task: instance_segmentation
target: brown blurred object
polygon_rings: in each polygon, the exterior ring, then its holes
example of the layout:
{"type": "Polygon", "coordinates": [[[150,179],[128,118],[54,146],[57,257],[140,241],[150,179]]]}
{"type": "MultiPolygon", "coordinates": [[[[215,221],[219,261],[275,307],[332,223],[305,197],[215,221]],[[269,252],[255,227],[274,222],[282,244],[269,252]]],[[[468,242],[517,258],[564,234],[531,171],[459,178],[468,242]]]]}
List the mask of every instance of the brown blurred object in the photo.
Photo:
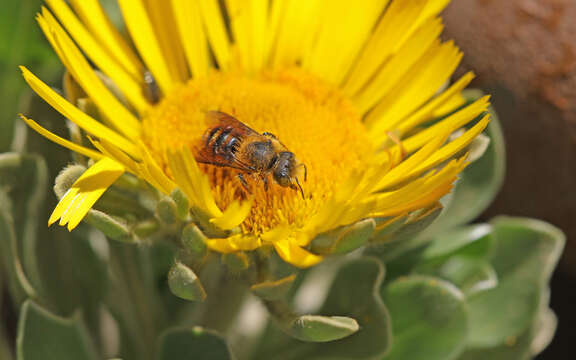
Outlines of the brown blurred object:
{"type": "Polygon", "coordinates": [[[564,269],[569,269],[572,274],[576,274],[576,20],[576,0],[454,0],[445,12],[446,37],[455,40],[465,53],[464,61],[460,70],[474,70],[478,76],[474,85],[493,94],[493,102],[503,125],[507,146],[507,173],[504,187],[486,215],[492,216],[499,214],[521,215],[544,219],[558,226],[567,233],[568,241],[563,260],[564,269]]]}

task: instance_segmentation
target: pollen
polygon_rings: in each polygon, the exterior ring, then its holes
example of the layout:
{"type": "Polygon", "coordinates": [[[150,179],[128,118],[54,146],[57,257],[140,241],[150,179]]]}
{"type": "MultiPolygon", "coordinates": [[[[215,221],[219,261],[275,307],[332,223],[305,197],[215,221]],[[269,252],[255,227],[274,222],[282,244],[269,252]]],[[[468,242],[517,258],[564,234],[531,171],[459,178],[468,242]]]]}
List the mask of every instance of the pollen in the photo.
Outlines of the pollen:
{"type": "Polygon", "coordinates": [[[251,212],[241,226],[244,233],[258,235],[280,225],[287,224],[302,226],[353,172],[366,166],[365,161],[375,149],[362,122],[361,114],[338,89],[299,69],[290,69],[264,72],[257,76],[215,72],[201,79],[193,79],[168,94],[162,101],[152,108],[143,120],[143,140],[156,160],[169,175],[166,155],[167,151],[196,147],[207,129],[206,112],[217,110],[230,114],[259,133],[271,132],[307,167],[307,177],[300,179],[304,194],[304,200],[299,192],[276,184],[269,173],[267,188],[258,175],[243,173],[250,187],[250,194],[245,190],[237,176],[239,170],[200,163],[201,168],[210,178],[212,192],[218,206],[223,209],[235,200],[252,197],[253,201],[251,212]]]}

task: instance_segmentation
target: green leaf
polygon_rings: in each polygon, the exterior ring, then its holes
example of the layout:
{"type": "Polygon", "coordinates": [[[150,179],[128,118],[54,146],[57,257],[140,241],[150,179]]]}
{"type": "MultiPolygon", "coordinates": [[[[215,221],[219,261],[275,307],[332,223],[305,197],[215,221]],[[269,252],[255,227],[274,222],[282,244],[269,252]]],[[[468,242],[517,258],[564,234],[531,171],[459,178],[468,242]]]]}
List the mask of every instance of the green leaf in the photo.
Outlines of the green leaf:
{"type": "MultiPolygon", "coordinates": [[[[257,349],[251,358],[261,360],[273,359],[278,360],[295,360],[304,359],[308,360],[371,359],[383,355],[387,350],[391,340],[391,330],[388,312],[380,297],[380,289],[384,276],[384,269],[382,263],[375,258],[363,257],[346,263],[338,269],[323,306],[318,312],[330,316],[344,316],[350,319],[355,319],[360,327],[357,332],[340,340],[323,343],[314,343],[298,341],[279,332],[277,325],[268,327],[261,338],[257,349]]],[[[320,266],[329,266],[325,264],[320,266]]]]}
{"type": "Polygon", "coordinates": [[[435,223],[442,210],[441,208],[425,209],[411,213],[410,215],[391,224],[378,231],[379,226],[377,226],[377,230],[374,236],[374,245],[366,249],[365,254],[377,257],[385,263],[387,263],[398,258],[411,251],[425,245],[432,240],[430,237],[422,236],[428,232],[428,227],[435,223]]]}
{"type": "MultiPolygon", "coordinates": [[[[457,228],[442,233],[436,236],[430,244],[425,250],[422,255],[423,260],[428,260],[440,258],[445,258],[450,256],[473,244],[476,249],[477,257],[487,258],[491,245],[491,236],[492,227],[488,224],[481,224],[457,228]]],[[[471,246],[468,252],[473,249],[471,246]]]]}
{"type": "Polygon", "coordinates": [[[60,227],[55,227],[45,230],[45,234],[38,243],[37,249],[39,266],[41,273],[40,277],[43,288],[43,298],[57,314],[68,315],[81,308],[86,317],[97,316],[99,303],[106,295],[109,284],[107,257],[108,251],[108,243],[104,236],[82,225],[71,233],[60,227]]]}
{"type": "Polygon", "coordinates": [[[466,296],[470,296],[479,292],[494,288],[498,285],[498,278],[492,266],[483,261],[478,261],[465,258],[456,258],[451,261],[447,261],[439,273],[439,277],[448,280],[458,287],[466,296]]]}
{"type": "Polygon", "coordinates": [[[466,345],[467,327],[467,319],[465,299],[462,293],[451,284],[438,278],[422,276],[407,276],[396,280],[384,287],[382,292],[384,301],[388,308],[392,319],[393,341],[391,349],[384,359],[413,360],[447,360],[452,359],[459,355],[466,345]]]}
{"type": "Polygon", "coordinates": [[[530,331],[527,331],[519,336],[515,336],[508,338],[504,344],[494,347],[486,349],[468,349],[457,359],[459,360],[523,360],[531,358],[530,346],[532,342],[532,335],[530,331]]]}
{"type": "Polygon", "coordinates": [[[489,261],[490,252],[492,248],[493,240],[491,233],[492,227],[486,224],[482,224],[459,228],[437,235],[426,249],[422,251],[419,263],[414,266],[413,273],[432,275],[449,281],[455,285],[468,296],[477,292],[486,290],[495,287],[498,282],[496,273],[489,261]]]}
{"type": "Polygon", "coordinates": [[[23,270],[18,249],[18,244],[14,227],[14,222],[11,211],[12,203],[10,199],[1,188],[0,191],[0,262],[2,266],[4,280],[11,296],[13,301],[17,304],[23,302],[26,297],[36,297],[36,291],[31,284],[23,270]]]}
{"type": "Polygon", "coordinates": [[[350,317],[334,316],[308,315],[304,315],[297,318],[292,324],[290,331],[290,335],[300,340],[314,342],[329,342],[347,337],[359,330],[359,326],[356,320],[350,317]]]}
{"type": "MultiPolygon", "coordinates": [[[[445,209],[439,218],[428,230],[430,234],[470,222],[482,213],[491,203],[501,187],[505,173],[505,146],[501,126],[494,108],[490,108],[491,121],[486,131],[486,135],[490,138],[490,142],[483,156],[468,166],[461,174],[454,189],[448,199],[445,209]]],[[[484,95],[475,89],[464,93],[465,97],[472,101],[484,95]]]]}
{"type": "MultiPolygon", "coordinates": [[[[545,306],[539,313],[538,318],[532,325],[532,326],[519,336],[512,336],[507,338],[504,344],[489,348],[484,348],[468,349],[458,360],[482,360],[486,359],[495,360],[521,360],[530,359],[539,354],[542,350],[548,346],[553,337],[557,324],[557,319],[553,312],[545,306]]],[[[548,303],[547,294],[544,294],[543,305],[548,303]]]]}
{"type": "Polygon", "coordinates": [[[523,218],[500,217],[492,221],[495,246],[490,262],[498,274],[499,284],[496,288],[476,294],[470,298],[468,303],[471,325],[469,343],[471,347],[481,348],[501,346],[511,339],[521,337],[538,318],[540,310],[546,305],[548,281],[561,253],[565,238],[561,231],[551,225],[541,221],[523,218]]]}
{"type": "Polygon", "coordinates": [[[17,343],[17,356],[18,360],[59,360],[67,359],[82,360],[93,360],[97,359],[93,346],[87,333],[80,320],[76,317],[69,319],[58,317],[30,301],[26,301],[22,307],[19,321],[17,343]]]}
{"type": "Polygon", "coordinates": [[[233,358],[227,345],[223,338],[214,332],[197,327],[189,329],[183,328],[169,329],[162,335],[160,345],[160,351],[158,355],[158,360],[228,360],[233,358]]]}
{"type": "Polygon", "coordinates": [[[357,320],[360,327],[358,332],[341,340],[323,344],[315,344],[311,353],[306,359],[362,359],[380,356],[386,352],[391,342],[390,320],[388,310],[382,301],[379,290],[384,277],[384,269],[382,265],[377,259],[365,257],[345,263],[339,270],[333,282],[324,304],[319,312],[323,314],[332,314],[340,316],[346,316],[357,320]]]}
{"type": "Polygon", "coordinates": [[[32,155],[25,155],[13,153],[0,154],[0,186],[7,190],[7,193],[11,200],[11,208],[5,210],[11,212],[14,223],[15,236],[19,244],[19,253],[24,271],[35,288],[40,288],[38,266],[36,262],[36,242],[39,214],[45,195],[47,184],[47,171],[45,163],[42,158],[32,155]]]}
{"type": "Polygon", "coordinates": [[[375,227],[375,223],[374,219],[366,219],[348,226],[344,226],[335,230],[318,235],[311,243],[311,250],[316,253],[321,254],[338,254],[350,252],[364,245],[369,240],[373,233],[375,227]]]}
{"type": "Polygon", "coordinates": [[[29,296],[33,296],[33,288],[37,290],[41,289],[36,253],[36,240],[39,214],[44,200],[47,181],[47,170],[44,161],[37,156],[12,153],[0,154],[0,186],[4,195],[0,205],[0,237],[1,235],[0,248],[7,273],[10,279],[9,284],[14,299],[17,303],[23,300],[22,295],[22,290],[29,296]]]}

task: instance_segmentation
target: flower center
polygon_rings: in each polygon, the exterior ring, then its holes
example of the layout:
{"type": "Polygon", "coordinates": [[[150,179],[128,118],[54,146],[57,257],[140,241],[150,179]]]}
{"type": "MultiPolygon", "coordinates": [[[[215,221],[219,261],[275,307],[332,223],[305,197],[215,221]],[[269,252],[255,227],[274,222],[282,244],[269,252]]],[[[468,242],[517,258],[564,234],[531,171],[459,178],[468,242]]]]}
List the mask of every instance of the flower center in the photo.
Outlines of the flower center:
{"type": "MultiPolygon", "coordinates": [[[[256,77],[251,77],[229,73],[215,73],[206,78],[190,80],[187,84],[167,95],[158,105],[154,107],[143,121],[143,139],[160,165],[167,170],[165,155],[166,150],[177,150],[183,147],[196,147],[207,129],[206,112],[217,110],[230,114],[259,133],[268,132],[273,134],[307,167],[307,179],[299,178],[306,199],[296,190],[278,185],[270,173],[266,174],[269,184],[267,190],[260,176],[248,173],[243,174],[255,200],[250,215],[241,226],[245,233],[260,234],[280,224],[302,225],[306,219],[315,213],[354,170],[363,167],[373,148],[359,114],[351,103],[335,88],[299,69],[266,72],[256,77]]],[[[219,207],[224,208],[234,200],[246,196],[246,191],[237,176],[240,171],[230,168],[201,164],[201,168],[210,176],[213,194],[219,207]]]]}

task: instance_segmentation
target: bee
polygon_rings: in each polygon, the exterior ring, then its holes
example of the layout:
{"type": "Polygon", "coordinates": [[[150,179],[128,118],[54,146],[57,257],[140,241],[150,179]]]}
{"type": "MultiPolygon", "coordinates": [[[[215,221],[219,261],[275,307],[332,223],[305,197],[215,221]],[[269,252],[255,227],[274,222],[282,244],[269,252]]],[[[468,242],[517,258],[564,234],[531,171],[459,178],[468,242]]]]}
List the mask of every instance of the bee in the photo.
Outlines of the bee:
{"type": "Polygon", "coordinates": [[[195,158],[198,162],[223,167],[233,168],[241,171],[237,176],[246,191],[251,192],[248,184],[244,176],[246,174],[253,174],[258,176],[263,180],[265,188],[268,189],[268,175],[271,174],[272,178],[278,185],[300,191],[304,199],[304,193],[299,178],[302,171],[305,181],[307,176],[307,170],[305,165],[297,160],[293,152],[289,151],[276,136],[268,132],[260,133],[252,129],[234,117],[226,113],[218,111],[209,111],[206,116],[209,125],[202,138],[201,143],[196,150],[195,158]]]}

